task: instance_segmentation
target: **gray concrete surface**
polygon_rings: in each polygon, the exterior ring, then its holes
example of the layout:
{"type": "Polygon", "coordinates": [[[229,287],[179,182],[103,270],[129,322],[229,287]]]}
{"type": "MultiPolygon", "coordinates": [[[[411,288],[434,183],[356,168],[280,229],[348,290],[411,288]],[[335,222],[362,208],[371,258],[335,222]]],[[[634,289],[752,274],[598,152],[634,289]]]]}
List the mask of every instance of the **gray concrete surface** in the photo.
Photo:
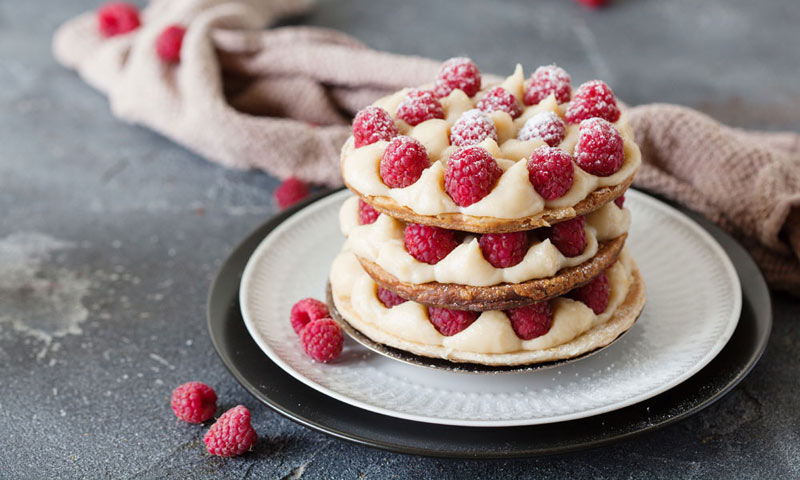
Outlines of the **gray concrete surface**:
{"type": "MultiPolygon", "coordinates": [[[[763,360],[740,386],[715,406],[689,420],[638,439],[602,449],[555,458],[489,462],[436,460],[391,454],[334,440],[303,428],[260,406],[230,377],[213,352],[205,328],[204,309],[207,290],[216,268],[240,239],[276,211],[270,196],[278,181],[263,174],[228,171],[211,164],[151,132],[115,121],[104,98],[51,60],[50,35],[59,23],[98,4],[95,0],[0,2],[0,478],[493,478],[552,477],[775,478],[800,477],[800,306],[795,298],[775,295],[775,330],[763,360]],[[202,446],[202,429],[175,421],[167,403],[173,386],[196,378],[214,385],[226,407],[242,402],[253,410],[254,424],[262,438],[255,453],[231,460],[208,457],[202,446]]],[[[441,58],[470,54],[485,71],[508,72],[516,61],[532,66],[557,60],[578,82],[595,77],[606,78],[620,97],[631,103],[666,101],[697,107],[733,125],[770,129],[800,129],[800,4],[796,2],[619,0],[607,9],[593,13],[567,0],[502,2],[454,1],[324,2],[300,22],[343,29],[376,48],[441,58]]]]}

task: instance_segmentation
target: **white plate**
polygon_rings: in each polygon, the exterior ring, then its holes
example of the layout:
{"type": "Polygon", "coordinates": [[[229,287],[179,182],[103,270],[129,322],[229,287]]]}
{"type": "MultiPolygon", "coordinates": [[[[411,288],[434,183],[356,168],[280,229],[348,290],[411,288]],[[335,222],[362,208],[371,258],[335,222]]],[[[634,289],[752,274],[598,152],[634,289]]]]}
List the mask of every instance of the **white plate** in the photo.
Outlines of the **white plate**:
{"type": "Polygon", "coordinates": [[[249,333],[269,358],[299,381],[338,400],[371,411],[405,419],[448,425],[493,427],[541,424],[582,418],[626,407],[664,392],[693,375],[714,358],[730,338],[738,322],[741,308],[741,285],[729,258],[709,234],[682,213],[640,192],[629,190],[625,202],[634,217],[627,243],[645,278],[648,302],[639,320],[623,338],[594,356],[561,367],[519,374],[479,375],[440,371],[409,365],[377,355],[347,338],[342,356],[334,364],[316,364],[306,356],[289,322],[289,310],[298,299],[311,296],[322,299],[330,264],[344,241],[338,227],[338,209],[350,192],[344,191],[326,197],[291,216],[264,239],[247,264],[241,283],[240,298],[242,314],[249,333]]]}

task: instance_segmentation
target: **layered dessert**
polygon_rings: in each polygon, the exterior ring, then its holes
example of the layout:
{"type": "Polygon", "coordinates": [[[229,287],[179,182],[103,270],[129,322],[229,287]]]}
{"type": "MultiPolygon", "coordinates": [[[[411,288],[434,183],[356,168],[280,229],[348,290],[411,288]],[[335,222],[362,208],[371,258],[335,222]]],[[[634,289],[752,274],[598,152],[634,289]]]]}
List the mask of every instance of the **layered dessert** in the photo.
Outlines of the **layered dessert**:
{"type": "Polygon", "coordinates": [[[590,81],[573,90],[568,73],[554,65],[538,67],[527,81],[521,66],[502,82],[484,86],[479,70],[468,58],[447,60],[432,84],[399,91],[360,111],[353,123],[353,134],[342,148],[341,165],[344,182],[354,194],[340,209],[340,225],[347,240],[330,273],[330,308],[334,315],[373,341],[422,356],[489,365],[522,365],[575,357],[609,344],[632,325],[644,306],[644,285],[636,264],[624,248],[631,219],[623,196],[639,168],[641,157],[631,129],[610,88],[601,81],[590,81]]]}

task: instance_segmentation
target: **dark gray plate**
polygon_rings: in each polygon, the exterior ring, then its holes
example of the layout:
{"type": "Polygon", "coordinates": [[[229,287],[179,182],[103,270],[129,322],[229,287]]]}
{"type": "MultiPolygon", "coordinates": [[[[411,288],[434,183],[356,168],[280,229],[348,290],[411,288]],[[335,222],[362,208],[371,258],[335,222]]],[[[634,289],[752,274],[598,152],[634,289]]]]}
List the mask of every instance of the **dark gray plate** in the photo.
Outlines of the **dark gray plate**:
{"type": "Polygon", "coordinates": [[[743,298],[741,318],[731,339],[715,359],[694,376],[669,391],[632,406],[597,416],[573,421],[534,426],[483,428],[423,424],[370,412],[342,403],[304,385],[286,373],[265,355],[248,334],[240,313],[238,294],[241,276],[249,257],[266,235],[297,210],[326,195],[322,194],[276,216],[248,236],[232,253],[223,265],[210,289],[208,305],[208,324],[211,340],[222,361],[238,382],[263,403],[283,415],[303,425],[339,438],[396,452],[433,456],[475,458],[505,458],[555,454],[596,447],[669,425],[694,414],[721,398],[745,377],[759,359],[766,346],[772,324],[771,300],[763,276],[747,252],[725,232],[692,212],[681,209],[707,230],[720,244],[732,260],[741,281],[743,298]]]}

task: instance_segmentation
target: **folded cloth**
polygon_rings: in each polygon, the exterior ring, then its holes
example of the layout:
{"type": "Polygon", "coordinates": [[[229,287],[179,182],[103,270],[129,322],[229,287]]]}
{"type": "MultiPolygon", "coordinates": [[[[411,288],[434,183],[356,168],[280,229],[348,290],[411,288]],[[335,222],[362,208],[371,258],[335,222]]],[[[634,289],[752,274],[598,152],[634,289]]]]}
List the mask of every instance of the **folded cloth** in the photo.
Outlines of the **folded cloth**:
{"type": "Polygon", "coordinates": [[[326,28],[288,27],[265,31],[263,27],[281,17],[301,13],[310,6],[309,0],[153,0],[142,13],[142,26],[129,33],[105,39],[99,32],[94,12],[84,14],[62,25],[54,34],[53,49],[56,59],[67,67],[76,70],[86,82],[108,95],[113,113],[125,121],[147,126],[205,157],[229,167],[261,169],[281,178],[295,176],[313,184],[341,185],[337,156],[349,132],[349,121],[358,110],[375,99],[409,85],[417,85],[434,77],[441,63],[426,59],[374,51],[349,36],[326,28]],[[155,40],[160,32],[171,23],[186,26],[179,65],[166,64],[156,55],[155,40]]]}
{"type": "Polygon", "coordinates": [[[733,234],[747,247],[761,268],[772,287],[800,295],[800,135],[793,133],[779,133],[746,131],[728,127],[697,111],[676,105],[654,104],[630,108],[629,113],[643,157],[643,164],[634,184],[638,187],[649,189],[701,213],[733,234]]]}
{"type": "MultiPolygon", "coordinates": [[[[53,39],[54,56],[64,65],[77,71],[90,84],[108,95],[113,112],[121,119],[147,126],[209,159],[234,168],[259,168],[283,179],[291,175],[316,184],[340,185],[339,149],[350,132],[348,123],[355,112],[379,97],[406,86],[431,82],[440,63],[419,57],[395,55],[372,50],[346,34],[325,29],[305,27],[262,28],[282,16],[300,14],[311,6],[308,0],[153,0],[143,14],[142,27],[127,34],[104,39],[98,32],[94,13],[87,13],[60,26],[53,39]],[[166,64],[156,56],[155,39],[165,26],[176,23],[186,26],[179,65],[166,64]]],[[[644,105],[628,110],[645,160],[635,183],[698,211],[738,237],[756,259],[772,287],[800,294],[800,134],[751,132],[729,128],[694,110],[670,105],[644,105]]]]}

